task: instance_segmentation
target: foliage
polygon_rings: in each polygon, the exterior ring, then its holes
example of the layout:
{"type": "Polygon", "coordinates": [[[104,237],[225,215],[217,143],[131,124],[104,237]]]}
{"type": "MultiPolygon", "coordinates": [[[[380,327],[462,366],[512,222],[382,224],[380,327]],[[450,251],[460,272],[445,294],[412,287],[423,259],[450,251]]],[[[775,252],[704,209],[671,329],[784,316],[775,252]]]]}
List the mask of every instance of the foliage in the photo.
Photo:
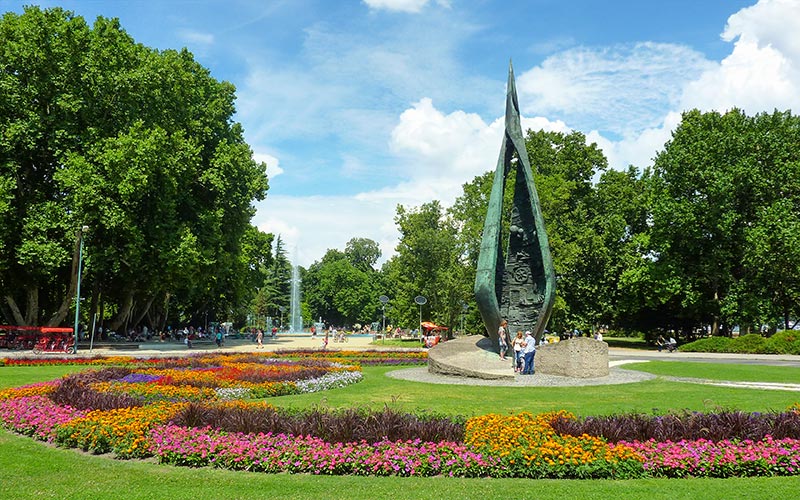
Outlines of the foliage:
{"type": "Polygon", "coordinates": [[[738,353],[745,353],[758,354],[766,352],[766,339],[759,334],[747,334],[733,339],[731,346],[733,352],[738,353]]]}
{"type": "Polygon", "coordinates": [[[469,477],[485,476],[495,460],[483,457],[461,444],[452,442],[392,441],[340,443],[330,443],[312,436],[295,436],[283,434],[251,434],[219,432],[215,430],[168,426],[154,431],[152,450],[162,463],[198,467],[211,465],[234,470],[275,473],[284,472],[335,475],[347,474],[377,476],[422,476],[443,475],[469,477]]]}
{"type": "Polygon", "coordinates": [[[748,117],[740,110],[734,109],[726,113],[690,111],[685,113],[671,140],[657,156],[654,163],[651,245],[655,258],[654,278],[663,292],[661,300],[679,322],[671,326],[690,332],[693,327],[711,323],[713,335],[736,324],[773,324],[778,317],[787,319],[798,309],[797,279],[800,262],[796,257],[798,234],[795,227],[800,209],[800,199],[796,188],[800,154],[794,146],[800,135],[800,120],[787,111],[748,117]]]}
{"type": "Polygon", "coordinates": [[[778,354],[800,355],[800,332],[793,330],[784,330],[776,333],[767,339],[766,352],[778,354]]]}
{"type": "Polygon", "coordinates": [[[55,440],[58,445],[73,448],[78,448],[98,454],[113,452],[120,458],[144,457],[150,455],[147,437],[148,431],[156,425],[168,421],[184,404],[161,402],[145,406],[91,411],[84,416],[76,418],[58,427],[55,440]]]}
{"type": "Polygon", "coordinates": [[[171,420],[174,425],[199,428],[213,427],[226,432],[288,434],[299,436],[313,436],[332,443],[394,441],[407,441],[417,439],[427,442],[449,441],[462,442],[464,433],[463,419],[425,414],[408,414],[387,407],[378,411],[355,408],[332,410],[318,407],[305,410],[279,409],[271,406],[190,404],[171,420]]]}
{"type": "Polygon", "coordinates": [[[776,333],[767,339],[757,334],[749,334],[737,338],[719,337],[711,337],[702,339],[680,346],[678,350],[686,352],[709,352],[732,353],[767,354],[800,354],[800,334],[793,330],[785,330],[776,333]]]}
{"type": "Polygon", "coordinates": [[[330,325],[349,326],[356,323],[367,324],[375,321],[380,312],[380,303],[377,298],[383,293],[380,289],[380,276],[374,267],[381,253],[377,243],[367,238],[352,238],[347,244],[344,252],[330,248],[323,258],[310,266],[304,277],[304,302],[313,318],[323,318],[324,322],[330,325]]]}
{"type": "Polygon", "coordinates": [[[678,350],[682,352],[715,352],[719,353],[732,352],[732,347],[733,338],[716,336],[701,339],[679,346],[678,350]]]}
{"type": "Polygon", "coordinates": [[[659,442],[706,439],[715,442],[726,440],[743,440],[760,441],[769,436],[777,439],[788,438],[800,439],[800,416],[797,412],[765,413],[753,413],[738,411],[722,411],[709,413],[692,412],[674,413],[662,415],[628,414],[592,417],[585,417],[580,419],[560,417],[552,421],[551,425],[558,433],[578,437],[584,434],[606,438],[609,442],[630,441],[646,441],[652,439],[659,442]]]}
{"type": "MultiPolygon", "coordinates": [[[[17,412],[29,416],[25,425],[5,424],[47,440],[55,430],[56,441],[66,446],[78,446],[96,453],[113,451],[120,457],[145,457],[155,453],[163,462],[194,466],[211,465],[237,470],[303,472],[319,474],[489,476],[493,477],[614,478],[655,476],[678,477],[783,474],[796,475],[800,451],[800,439],[774,439],[770,434],[759,440],[719,440],[682,438],[678,443],[658,439],[612,443],[602,437],[586,433],[576,436],[555,431],[556,420],[574,420],[573,416],[563,411],[538,415],[528,413],[506,416],[491,414],[466,420],[433,414],[406,414],[386,409],[380,413],[367,410],[277,410],[263,403],[227,402],[193,406],[194,412],[184,412],[188,404],[162,402],[142,407],[92,411],[70,415],[71,410],[36,411],[37,403],[15,404],[18,399],[46,397],[25,395],[0,401],[0,413],[9,412],[5,420],[18,423],[17,412]],[[353,430],[364,430],[375,435],[383,429],[402,431],[420,425],[429,429],[417,432],[464,432],[465,442],[440,440],[405,440],[351,441],[353,430]],[[248,429],[248,433],[228,432],[209,428],[176,426],[167,422],[181,412],[199,426],[205,418],[248,429]],[[298,424],[306,435],[287,433],[252,433],[264,414],[270,419],[298,424]],[[331,442],[308,434],[336,432],[348,442],[331,442]],[[255,411],[254,419],[244,413],[255,411]]],[[[737,436],[765,431],[764,422],[768,420],[771,432],[798,432],[796,403],[789,413],[765,417],[740,413],[716,415],[688,414],[694,425],[671,425],[688,434],[694,429],[733,429],[737,436]]],[[[114,377],[114,368],[72,377],[83,382],[114,377]]],[[[153,383],[157,376],[131,372],[122,378],[128,383],[153,383]]],[[[184,366],[219,362],[220,358],[240,359],[247,356],[209,356],[205,359],[185,359],[184,366]]],[[[619,421],[609,427],[620,428],[619,421]]]]}
{"type": "Polygon", "coordinates": [[[797,475],[800,470],[800,441],[793,439],[776,440],[768,436],[761,440],[753,441],[748,439],[732,441],[726,440],[715,442],[704,439],[660,442],[652,439],[645,442],[622,442],[617,445],[630,447],[645,460],[643,466],[648,475],[659,477],[739,477],[757,476],[797,475]]]}
{"type": "Polygon", "coordinates": [[[213,79],[188,51],[159,51],[136,44],[115,19],[98,18],[91,27],[80,17],[64,10],[27,7],[22,14],[5,13],[0,21],[0,36],[5,42],[0,57],[0,129],[4,130],[0,143],[0,211],[13,214],[0,222],[0,284],[5,292],[1,314],[11,324],[58,324],[66,319],[75,292],[78,242],[76,230],[85,224],[85,290],[91,291],[91,306],[84,309],[87,319],[97,310],[112,330],[131,317],[134,325],[146,320],[151,329],[163,328],[170,316],[186,322],[206,311],[234,309],[250,295],[241,239],[251,229],[252,201],[264,198],[267,188],[265,165],[254,162],[240,125],[232,121],[235,95],[233,85],[213,79]]]}
{"type": "Polygon", "coordinates": [[[508,416],[492,414],[472,418],[467,421],[465,442],[488,454],[499,458],[504,474],[511,477],[556,478],[642,477],[641,459],[627,446],[608,446],[603,439],[587,435],[575,436],[559,434],[552,426],[553,421],[560,419],[575,419],[573,415],[563,411],[538,415],[526,413],[508,416]]]}
{"type": "Polygon", "coordinates": [[[416,208],[397,207],[396,222],[400,232],[400,239],[396,249],[397,254],[385,264],[383,270],[390,289],[386,294],[390,299],[387,305],[387,316],[392,324],[408,328],[417,328],[421,320],[453,327],[457,322],[464,303],[472,297],[471,291],[474,281],[474,273],[469,273],[456,242],[457,230],[453,220],[447,215],[438,201],[433,201],[416,208]],[[413,299],[418,296],[424,296],[428,301],[420,308],[413,299]]]}

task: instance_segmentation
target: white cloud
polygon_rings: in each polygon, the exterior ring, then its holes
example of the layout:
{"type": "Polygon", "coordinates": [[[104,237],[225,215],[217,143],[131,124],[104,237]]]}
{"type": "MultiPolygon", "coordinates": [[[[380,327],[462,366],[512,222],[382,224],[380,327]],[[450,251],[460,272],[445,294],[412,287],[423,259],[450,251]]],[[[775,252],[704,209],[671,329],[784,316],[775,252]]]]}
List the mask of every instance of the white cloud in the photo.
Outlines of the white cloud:
{"type": "Polygon", "coordinates": [[[213,44],[215,39],[213,34],[190,30],[180,30],[178,33],[178,38],[192,45],[200,45],[205,46],[213,44]]]}
{"type": "MultiPolygon", "coordinates": [[[[399,236],[393,220],[397,204],[413,207],[437,199],[445,206],[452,204],[461,193],[463,184],[470,181],[476,176],[495,168],[503,133],[503,119],[499,118],[489,125],[476,115],[459,111],[446,114],[435,108],[430,98],[424,98],[401,114],[399,121],[392,133],[390,148],[398,157],[398,166],[407,178],[404,182],[373,191],[365,191],[352,196],[319,196],[297,197],[270,195],[260,204],[254,222],[260,229],[282,235],[290,249],[297,245],[299,263],[306,267],[323,256],[328,248],[344,249],[346,242],[353,237],[366,237],[380,243],[384,261],[393,255],[399,236]]],[[[569,131],[563,122],[552,122],[542,117],[522,118],[523,128],[569,131]]]]}
{"type": "Polygon", "coordinates": [[[671,138],[671,133],[679,123],[681,118],[680,113],[670,112],[658,127],[649,128],[626,136],[616,141],[604,137],[600,132],[593,130],[586,134],[587,143],[596,143],[603,151],[608,160],[609,168],[620,170],[625,170],[630,164],[640,168],[651,165],[657,152],[663,150],[664,144],[671,138]]]}
{"type": "MultiPolygon", "coordinates": [[[[429,2],[429,0],[363,0],[365,4],[371,8],[369,9],[379,10],[383,9],[393,11],[411,13],[419,13],[429,2]]],[[[450,5],[449,1],[443,0],[438,0],[436,3],[445,7],[449,7],[450,5]]]]}
{"type": "Polygon", "coordinates": [[[253,153],[253,159],[257,162],[261,162],[266,163],[267,167],[267,174],[270,179],[274,178],[283,173],[283,169],[279,167],[281,166],[278,158],[272,155],[265,153],[253,153]]]}
{"type": "Polygon", "coordinates": [[[347,242],[354,237],[363,237],[371,239],[379,243],[383,255],[382,262],[393,254],[398,238],[398,233],[393,221],[396,205],[395,200],[384,200],[348,197],[344,196],[312,196],[302,197],[271,195],[257,205],[257,214],[253,220],[253,224],[263,231],[281,235],[292,259],[297,248],[297,264],[307,267],[316,261],[320,260],[328,249],[344,249],[347,242]]]}
{"type": "Polygon", "coordinates": [[[800,23],[800,2],[783,0],[764,0],[731,16],[721,37],[727,41],[736,40],[731,54],[714,67],[704,72],[700,78],[685,87],[681,101],[682,109],[696,108],[706,111],[713,109],[723,112],[735,106],[750,114],[795,108],[800,108],[800,87],[797,82],[800,77],[800,32],[797,28],[800,23]]]}
{"type": "Polygon", "coordinates": [[[596,128],[624,136],[642,128],[656,127],[663,119],[665,109],[670,109],[678,103],[683,83],[699,76],[713,64],[691,48],[680,45],[645,42],[604,48],[574,48],[550,56],[540,65],[519,75],[517,86],[523,113],[560,117],[578,129],[596,128]]]}
{"type": "MultiPolygon", "coordinates": [[[[570,128],[588,130],[587,141],[596,142],[604,151],[612,168],[623,169],[630,164],[647,167],[680,121],[680,113],[690,107],[721,110],[736,106],[752,113],[799,106],[800,92],[797,86],[800,57],[799,3],[785,0],[764,0],[731,16],[722,37],[732,43],[731,53],[717,64],[687,46],[647,43],[596,49],[578,48],[552,55],[540,65],[522,73],[517,82],[524,114],[537,117],[523,119],[523,128],[569,132],[570,128]]],[[[436,108],[433,98],[421,98],[399,115],[395,124],[374,119],[387,118],[383,111],[375,115],[370,105],[338,111],[337,118],[349,114],[344,124],[336,123],[334,129],[357,130],[359,138],[379,140],[387,136],[391,167],[401,180],[389,186],[348,196],[289,197],[271,194],[260,206],[254,222],[264,230],[281,234],[289,245],[297,245],[299,264],[306,266],[321,258],[329,247],[342,249],[351,237],[368,237],[380,243],[384,260],[392,255],[399,236],[393,221],[396,205],[417,206],[434,198],[449,206],[460,193],[462,184],[495,167],[503,130],[502,117],[487,123],[478,114],[462,111],[458,100],[445,101],[420,87],[439,87],[426,79],[427,72],[404,50],[393,52],[388,44],[368,54],[346,41],[338,57],[328,57],[324,47],[334,47],[329,38],[316,39],[313,50],[325,75],[341,72],[339,86],[335,79],[314,95],[313,83],[298,81],[292,73],[260,73],[251,79],[251,88],[259,91],[252,98],[252,119],[258,119],[258,102],[271,102],[270,116],[275,115],[273,131],[281,137],[292,137],[280,127],[314,127],[321,133],[331,125],[318,115],[332,116],[325,102],[352,95],[353,90],[342,84],[353,76],[359,58],[380,69],[396,68],[389,84],[378,75],[365,75],[367,84],[402,95],[428,95],[456,111],[444,112],[436,108]],[[390,135],[375,134],[378,121],[382,130],[391,130],[390,135]]],[[[360,176],[368,163],[362,153],[339,153],[345,174],[360,176]]],[[[367,3],[373,8],[390,8],[377,1],[367,3]]]]}
{"type": "Polygon", "coordinates": [[[800,108],[800,35],[800,2],[793,0],[763,0],[755,5],[741,10],[730,17],[722,35],[723,40],[734,42],[731,53],[719,63],[708,61],[690,48],[675,45],[643,43],[634,46],[603,49],[578,48],[551,56],[541,65],[523,73],[519,80],[520,101],[524,109],[565,117],[569,124],[585,130],[584,123],[593,124],[586,140],[598,143],[607,157],[611,168],[623,169],[631,164],[641,167],[649,166],[679,123],[681,112],[695,107],[703,111],[715,110],[723,112],[735,106],[750,114],[800,108]]]}
{"type": "MultiPolygon", "coordinates": [[[[425,97],[401,114],[399,123],[392,132],[390,149],[404,160],[413,178],[427,181],[432,180],[448,184],[454,179],[454,188],[459,189],[462,184],[474,177],[494,168],[502,138],[504,123],[502,117],[487,125],[477,114],[455,111],[447,115],[435,108],[431,99],[425,97]]],[[[522,128],[565,131],[569,130],[563,122],[537,118],[522,118],[522,128]]]]}
{"type": "Polygon", "coordinates": [[[796,61],[800,60],[800,32],[797,28],[800,17],[800,3],[796,0],[762,0],[755,5],[741,10],[730,17],[721,38],[727,41],[732,41],[738,37],[745,41],[752,41],[759,42],[764,45],[770,45],[791,60],[796,61]]]}

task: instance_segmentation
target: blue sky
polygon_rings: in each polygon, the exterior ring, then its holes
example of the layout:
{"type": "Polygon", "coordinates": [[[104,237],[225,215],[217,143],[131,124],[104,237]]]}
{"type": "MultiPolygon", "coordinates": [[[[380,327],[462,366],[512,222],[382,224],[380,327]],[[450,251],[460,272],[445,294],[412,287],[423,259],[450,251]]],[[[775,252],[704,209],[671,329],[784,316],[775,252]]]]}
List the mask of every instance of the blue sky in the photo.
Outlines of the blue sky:
{"type": "MultiPolygon", "coordinates": [[[[435,198],[447,206],[460,194],[461,184],[494,167],[501,140],[507,64],[513,58],[524,128],[580,131],[604,150],[613,168],[647,167],[687,108],[726,110],[735,106],[752,113],[800,107],[800,0],[666,0],[662,1],[530,0],[67,0],[38,4],[65,7],[92,22],[97,16],[116,17],[137,42],[159,49],[187,47],[215,78],[232,82],[237,87],[237,116],[257,159],[267,162],[271,189],[253,221],[260,229],[281,235],[300,265],[309,266],[329,248],[343,249],[350,237],[367,237],[380,242],[385,259],[393,253],[397,238],[393,217],[398,203],[413,207],[435,198]]],[[[36,0],[0,0],[0,11],[18,11],[36,0]]]]}

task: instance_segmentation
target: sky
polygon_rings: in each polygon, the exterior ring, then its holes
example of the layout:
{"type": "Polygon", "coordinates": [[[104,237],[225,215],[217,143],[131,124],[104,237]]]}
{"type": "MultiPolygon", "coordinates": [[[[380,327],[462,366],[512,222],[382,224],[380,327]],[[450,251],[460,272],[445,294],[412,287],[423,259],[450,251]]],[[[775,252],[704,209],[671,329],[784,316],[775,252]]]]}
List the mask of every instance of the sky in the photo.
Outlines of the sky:
{"type": "Polygon", "coordinates": [[[750,114],[800,108],[800,0],[282,0],[63,0],[59,2],[0,0],[0,12],[22,12],[22,5],[60,6],[93,22],[98,16],[119,18],[122,26],[137,42],[159,50],[187,48],[216,79],[232,82],[237,88],[236,117],[257,160],[266,162],[270,188],[251,221],[262,230],[282,236],[291,261],[305,267],[322,258],[328,248],[343,250],[351,237],[369,238],[381,244],[382,262],[394,254],[399,235],[394,220],[398,203],[412,208],[435,199],[450,207],[467,182],[495,167],[501,143],[508,64],[513,61],[524,129],[581,132],[603,149],[611,168],[649,167],[687,109],[724,111],[736,107],[750,114]]]}

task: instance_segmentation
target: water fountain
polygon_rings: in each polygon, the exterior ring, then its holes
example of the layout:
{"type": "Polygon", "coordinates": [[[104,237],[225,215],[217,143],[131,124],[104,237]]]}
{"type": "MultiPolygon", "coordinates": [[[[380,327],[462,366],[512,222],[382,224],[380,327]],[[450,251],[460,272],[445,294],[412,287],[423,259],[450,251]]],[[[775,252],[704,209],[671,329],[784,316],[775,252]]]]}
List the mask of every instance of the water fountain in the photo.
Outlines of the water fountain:
{"type": "Polygon", "coordinates": [[[301,281],[299,277],[299,269],[297,265],[293,265],[292,269],[291,286],[290,309],[289,325],[290,325],[290,333],[299,333],[303,332],[303,324],[300,300],[300,289],[301,281]]]}

